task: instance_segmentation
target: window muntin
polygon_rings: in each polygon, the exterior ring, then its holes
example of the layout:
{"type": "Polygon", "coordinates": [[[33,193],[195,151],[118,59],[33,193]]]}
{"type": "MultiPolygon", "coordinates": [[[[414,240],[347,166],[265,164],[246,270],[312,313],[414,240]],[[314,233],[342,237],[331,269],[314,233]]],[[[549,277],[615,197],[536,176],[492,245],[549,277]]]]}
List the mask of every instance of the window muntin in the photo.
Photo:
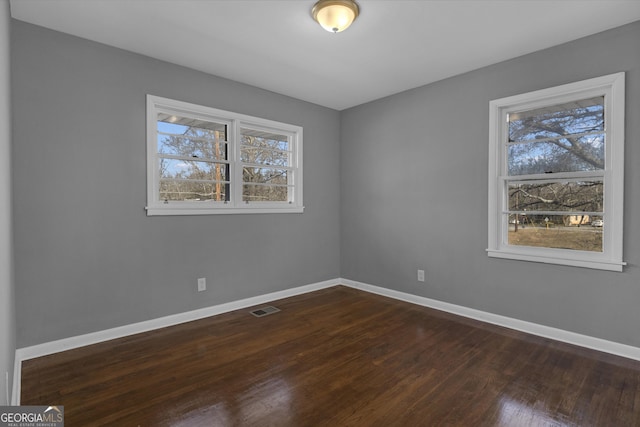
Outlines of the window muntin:
{"type": "Polygon", "coordinates": [[[147,107],[148,145],[148,201],[147,211],[149,215],[173,215],[221,213],[302,212],[302,128],[294,126],[148,95],[147,107]]]}
{"type": "Polygon", "coordinates": [[[490,256],[597,268],[622,271],[622,204],[624,137],[624,73],[619,73],[577,83],[497,100],[491,102],[489,210],[489,243],[488,252],[490,256]]]}

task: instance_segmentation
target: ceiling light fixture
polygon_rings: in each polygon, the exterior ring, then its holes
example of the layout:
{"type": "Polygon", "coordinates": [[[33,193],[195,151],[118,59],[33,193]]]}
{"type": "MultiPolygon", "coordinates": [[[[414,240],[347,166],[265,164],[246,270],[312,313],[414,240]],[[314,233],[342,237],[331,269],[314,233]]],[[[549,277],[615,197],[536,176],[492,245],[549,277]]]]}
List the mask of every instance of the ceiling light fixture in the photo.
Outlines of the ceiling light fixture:
{"type": "Polygon", "coordinates": [[[349,27],[359,14],[359,6],[352,0],[319,0],[312,9],[313,18],[326,30],[330,32],[337,33],[343,31],[349,27]]]}

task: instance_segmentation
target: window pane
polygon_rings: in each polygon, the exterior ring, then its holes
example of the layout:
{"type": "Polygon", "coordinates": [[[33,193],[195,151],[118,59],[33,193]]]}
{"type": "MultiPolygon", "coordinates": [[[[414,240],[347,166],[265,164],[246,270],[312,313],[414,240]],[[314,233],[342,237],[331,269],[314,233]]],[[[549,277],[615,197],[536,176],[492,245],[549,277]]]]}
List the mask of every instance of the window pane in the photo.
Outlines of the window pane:
{"type": "Polygon", "coordinates": [[[265,131],[241,128],[241,161],[245,163],[260,164],[274,166],[290,166],[291,147],[288,136],[265,131]]]}
{"type": "Polygon", "coordinates": [[[271,132],[251,129],[245,128],[241,128],[240,132],[241,134],[241,143],[245,145],[257,147],[267,148],[284,151],[290,151],[290,145],[288,136],[271,132]]]}
{"type": "Polygon", "coordinates": [[[578,137],[564,138],[552,141],[511,144],[508,148],[508,172],[510,176],[532,174],[587,171],[600,170],[604,169],[604,157],[605,147],[604,134],[597,134],[578,137]]]}
{"type": "Polygon", "coordinates": [[[246,183],[258,183],[269,184],[288,185],[288,177],[289,171],[284,169],[261,168],[247,167],[243,167],[243,181],[246,183]]]}
{"type": "Polygon", "coordinates": [[[186,157],[227,160],[226,132],[227,126],[223,124],[173,116],[162,113],[158,113],[157,129],[158,153],[186,157]]]}
{"type": "Polygon", "coordinates": [[[592,98],[555,105],[509,114],[509,142],[530,141],[569,135],[599,132],[603,132],[605,128],[604,119],[604,96],[592,98]]]}
{"type": "Polygon", "coordinates": [[[242,162],[247,163],[280,166],[289,166],[289,153],[277,150],[273,150],[268,148],[243,146],[241,148],[241,158],[242,162]]]}
{"type": "Polygon", "coordinates": [[[603,223],[600,217],[590,217],[586,215],[513,215],[509,216],[508,245],[554,248],[598,252],[603,252],[603,223]]]}
{"type": "Polygon", "coordinates": [[[172,178],[177,179],[203,180],[214,181],[228,181],[228,164],[209,162],[189,161],[172,159],[160,158],[160,179],[172,178]]]}
{"type": "Polygon", "coordinates": [[[243,201],[258,202],[284,202],[288,201],[288,187],[284,186],[263,185],[257,184],[243,184],[243,201]]]}
{"type": "Polygon", "coordinates": [[[526,210],[533,211],[598,212],[603,212],[603,182],[576,182],[560,183],[542,183],[524,184],[508,183],[509,211],[522,211],[526,210]]]}
{"type": "Polygon", "coordinates": [[[168,201],[228,201],[228,185],[223,183],[218,183],[198,182],[181,180],[163,179],[160,182],[159,200],[168,201]]]}

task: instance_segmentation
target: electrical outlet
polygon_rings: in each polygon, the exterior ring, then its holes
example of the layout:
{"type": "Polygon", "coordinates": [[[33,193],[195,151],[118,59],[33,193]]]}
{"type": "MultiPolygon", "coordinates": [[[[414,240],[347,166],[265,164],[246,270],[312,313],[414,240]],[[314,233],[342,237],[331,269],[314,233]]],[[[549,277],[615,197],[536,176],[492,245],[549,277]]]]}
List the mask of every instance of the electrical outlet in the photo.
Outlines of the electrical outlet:
{"type": "Polygon", "coordinates": [[[206,290],[206,278],[198,278],[197,283],[198,288],[198,292],[201,292],[206,290]]]}
{"type": "Polygon", "coordinates": [[[418,270],[417,273],[417,280],[420,282],[424,282],[425,280],[425,271],[423,270],[418,270]]]}

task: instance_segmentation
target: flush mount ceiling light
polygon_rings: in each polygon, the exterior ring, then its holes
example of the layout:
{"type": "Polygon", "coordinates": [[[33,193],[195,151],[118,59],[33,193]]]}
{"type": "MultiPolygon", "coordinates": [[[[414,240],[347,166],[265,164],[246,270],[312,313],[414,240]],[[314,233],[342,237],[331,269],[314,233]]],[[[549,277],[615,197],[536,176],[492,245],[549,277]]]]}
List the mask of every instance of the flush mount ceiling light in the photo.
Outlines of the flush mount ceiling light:
{"type": "Polygon", "coordinates": [[[359,14],[359,6],[352,0],[319,0],[312,9],[313,18],[326,30],[330,32],[337,33],[343,31],[349,27],[359,14]]]}

